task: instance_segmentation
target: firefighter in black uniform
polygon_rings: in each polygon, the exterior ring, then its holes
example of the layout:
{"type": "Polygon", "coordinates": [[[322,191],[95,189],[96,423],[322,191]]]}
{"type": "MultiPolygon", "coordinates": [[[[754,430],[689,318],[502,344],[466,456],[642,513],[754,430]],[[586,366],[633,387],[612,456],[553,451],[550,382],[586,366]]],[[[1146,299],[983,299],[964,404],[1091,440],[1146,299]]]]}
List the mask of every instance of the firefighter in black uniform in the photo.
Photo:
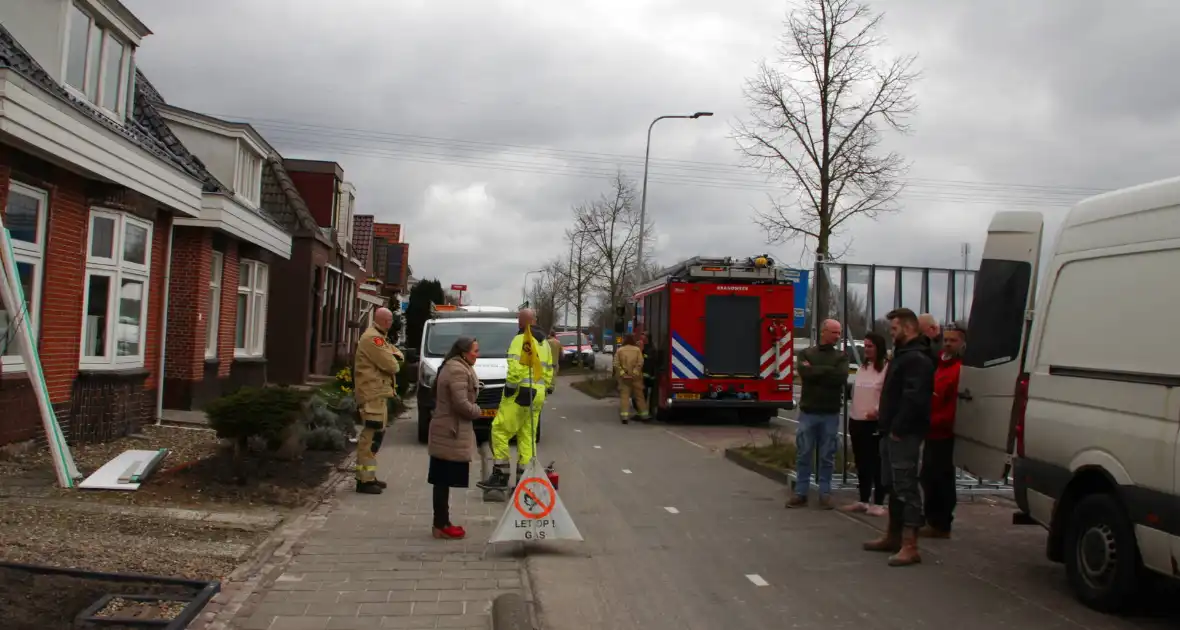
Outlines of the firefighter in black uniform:
{"type": "MultiPolygon", "coordinates": [[[[643,373],[643,394],[650,406],[651,400],[651,393],[654,386],[655,358],[656,350],[650,346],[647,333],[641,333],[637,341],[643,357],[642,369],[643,373]]],[[[650,417],[654,419],[654,407],[652,407],[653,413],[650,417]]]]}

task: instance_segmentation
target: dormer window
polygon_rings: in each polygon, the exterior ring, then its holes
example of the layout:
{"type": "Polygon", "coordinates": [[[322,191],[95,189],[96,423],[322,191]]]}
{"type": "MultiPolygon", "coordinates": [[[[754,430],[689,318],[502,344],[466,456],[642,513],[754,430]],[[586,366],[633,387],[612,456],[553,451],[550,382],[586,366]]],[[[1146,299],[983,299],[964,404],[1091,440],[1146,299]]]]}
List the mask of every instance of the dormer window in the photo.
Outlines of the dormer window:
{"type": "Polygon", "coordinates": [[[246,142],[238,141],[238,156],[235,177],[234,192],[243,200],[257,207],[260,203],[262,159],[246,142]]]}
{"type": "Polygon", "coordinates": [[[96,21],[93,15],[74,2],[70,6],[64,76],[66,84],[117,120],[121,120],[126,116],[132,49],[127,42],[96,21]]]}

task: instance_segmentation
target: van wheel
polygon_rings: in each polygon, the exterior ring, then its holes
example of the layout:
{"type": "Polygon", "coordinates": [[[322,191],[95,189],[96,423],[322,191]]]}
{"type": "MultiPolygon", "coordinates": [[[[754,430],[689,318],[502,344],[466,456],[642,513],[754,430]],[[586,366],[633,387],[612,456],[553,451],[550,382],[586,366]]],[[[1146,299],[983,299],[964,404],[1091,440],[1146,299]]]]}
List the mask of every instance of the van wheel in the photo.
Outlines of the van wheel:
{"type": "Polygon", "coordinates": [[[1064,561],[1070,585],[1080,600],[1088,606],[1101,612],[1112,613],[1125,609],[1132,601],[1138,587],[1141,570],[1138,550],[1133,528],[1123,508],[1112,494],[1094,494],[1082,498],[1073,509],[1066,527],[1064,546],[1064,561]]]}
{"type": "Polygon", "coordinates": [[[431,410],[419,405],[418,410],[418,416],[417,439],[420,444],[427,444],[429,439],[429,426],[431,418],[431,410]]]}

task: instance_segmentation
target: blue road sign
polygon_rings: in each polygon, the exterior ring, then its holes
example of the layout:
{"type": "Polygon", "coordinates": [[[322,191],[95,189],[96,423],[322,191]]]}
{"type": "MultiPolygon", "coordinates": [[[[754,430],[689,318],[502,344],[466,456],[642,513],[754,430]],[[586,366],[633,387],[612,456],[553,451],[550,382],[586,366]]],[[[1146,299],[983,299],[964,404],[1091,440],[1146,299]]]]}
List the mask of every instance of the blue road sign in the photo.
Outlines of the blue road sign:
{"type": "Polygon", "coordinates": [[[801,330],[805,325],[805,315],[808,301],[809,279],[809,270],[802,270],[786,268],[780,268],[780,275],[785,279],[794,283],[794,327],[801,330]]]}

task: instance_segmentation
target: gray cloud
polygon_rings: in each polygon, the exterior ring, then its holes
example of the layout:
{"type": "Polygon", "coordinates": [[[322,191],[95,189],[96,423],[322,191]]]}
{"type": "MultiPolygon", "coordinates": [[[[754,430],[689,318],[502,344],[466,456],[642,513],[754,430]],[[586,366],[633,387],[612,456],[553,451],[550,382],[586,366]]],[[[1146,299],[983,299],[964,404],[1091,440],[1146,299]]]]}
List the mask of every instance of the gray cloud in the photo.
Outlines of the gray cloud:
{"type": "MultiPolygon", "coordinates": [[[[647,122],[655,115],[708,109],[718,113],[712,120],[663,122],[655,129],[648,209],[660,237],[656,252],[662,262],[697,254],[737,255],[769,250],[786,263],[801,259],[798,244],[769,248],[751,218],[773,190],[760,177],[724,166],[738,164],[728,124],[745,113],[741,85],[760,58],[772,56],[787,3],[738,0],[721,5],[703,0],[664,0],[560,3],[349,0],[330,7],[308,0],[267,0],[178,3],[124,0],[157,33],[146,40],[137,58],[167,99],[209,113],[294,121],[322,129],[259,124],[260,130],[286,155],[338,160],[358,189],[358,210],[405,225],[417,274],[467,284],[480,303],[513,304],[526,271],[566,250],[561,240],[571,205],[599,194],[606,182],[593,177],[621,168],[638,178],[647,122]],[[482,145],[383,135],[375,132],[477,141],[482,145]],[[546,147],[560,152],[517,149],[505,145],[546,147]],[[321,127],[361,129],[334,134],[321,127]]],[[[1175,171],[1175,156],[1158,148],[1180,142],[1180,126],[1173,103],[1180,99],[1180,79],[1172,70],[1180,4],[1155,2],[1060,2],[889,0],[880,2],[892,51],[919,53],[924,76],[912,135],[887,140],[914,162],[902,211],[875,222],[858,221],[840,239],[852,243],[847,261],[886,264],[958,266],[960,242],[974,242],[977,258],[988,218],[998,208],[1040,208],[1055,226],[1069,202],[1087,192],[1160,178],[1175,171]]]]}

